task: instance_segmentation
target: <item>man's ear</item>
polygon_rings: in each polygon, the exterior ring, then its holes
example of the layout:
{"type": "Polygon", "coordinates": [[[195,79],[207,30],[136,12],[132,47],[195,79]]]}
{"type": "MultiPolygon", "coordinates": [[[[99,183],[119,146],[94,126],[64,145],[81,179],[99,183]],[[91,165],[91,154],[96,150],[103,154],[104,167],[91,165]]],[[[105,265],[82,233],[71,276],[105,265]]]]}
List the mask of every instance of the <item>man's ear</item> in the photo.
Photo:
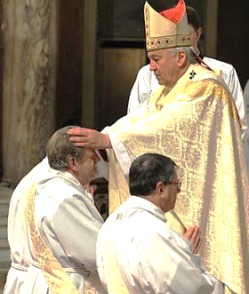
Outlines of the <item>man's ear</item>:
{"type": "Polygon", "coordinates": [[[78,167],[76,158],[74,156],[70,156],[69,161],[68,159],[68,164],[70,169],[75,172],[77,172],[77,167],[78,167]]]}
{"type": "Polygon", "coordinates": [[[156,189],[158,193],[162,193],[164,190],[165,186],[163,182],[161,181],[159,181],[156,185],[156,189]]]}
{"type": "Polygon", "coordinates": [[[179,51],[178,54],[178,63],[179,67],[182,67],[185,63],[187,59],[187,56],[185,52],[183,51],[179,51]]]}
{"type": "Polygon", "coordinates": [[[202,32],[202,28],[200,26],[196,31],[197,38],[197,42],[199,42],[202,32]]]}

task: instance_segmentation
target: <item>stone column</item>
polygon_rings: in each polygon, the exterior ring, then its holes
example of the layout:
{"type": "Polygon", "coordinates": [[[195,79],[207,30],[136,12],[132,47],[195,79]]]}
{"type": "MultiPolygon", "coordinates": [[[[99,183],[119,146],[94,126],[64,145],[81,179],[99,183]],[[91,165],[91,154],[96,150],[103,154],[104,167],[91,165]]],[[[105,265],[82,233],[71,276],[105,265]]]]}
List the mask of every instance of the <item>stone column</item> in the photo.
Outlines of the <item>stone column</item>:
{"type": "Polygon", "coordinates": [[[3,25],[4,39],[4,63],[3,86],[3,166],[4,178],[15,185],[28,171],[44,157],[45,153],[45,145],[48,139],[54,130],[54,113],[55,81],[56,55],[56,1],[44,0],[3,0],[4,21],[3,25]]]}

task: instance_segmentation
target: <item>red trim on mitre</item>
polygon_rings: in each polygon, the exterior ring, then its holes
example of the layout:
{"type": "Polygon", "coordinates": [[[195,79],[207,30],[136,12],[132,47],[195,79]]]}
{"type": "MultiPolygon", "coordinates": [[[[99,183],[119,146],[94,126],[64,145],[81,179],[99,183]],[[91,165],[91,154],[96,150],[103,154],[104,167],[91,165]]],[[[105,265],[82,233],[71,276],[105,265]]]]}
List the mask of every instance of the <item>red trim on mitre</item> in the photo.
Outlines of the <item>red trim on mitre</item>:
{"type": "Polygon", "coordinates": [[[176,6],[172,8],[165,10],[161,11],[160,14],[164,16],[166,18],[177,24],[180,22],[186,10],[185,2],[183,0],[179,0],[176,6]]]}

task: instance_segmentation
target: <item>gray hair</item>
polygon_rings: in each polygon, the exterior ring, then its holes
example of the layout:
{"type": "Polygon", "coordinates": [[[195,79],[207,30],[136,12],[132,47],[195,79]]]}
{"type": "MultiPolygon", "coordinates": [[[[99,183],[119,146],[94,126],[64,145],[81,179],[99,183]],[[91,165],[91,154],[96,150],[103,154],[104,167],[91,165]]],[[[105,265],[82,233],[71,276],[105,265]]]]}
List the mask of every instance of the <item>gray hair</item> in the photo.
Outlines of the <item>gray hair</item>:
{"type": "Polygon", "coordinates": [[[192,47],[178,47],[174,48],[170,48],[168,49],[172,55],[173,56],[177,54],[178,52],[183,51],[184,51],[187,57],[188,61],[192,62],[190,63],[195,63],[197,62],[194,55],[193,56],[193,52],[191,48],[192,47]]]}
{"type": "Polygon", "coordinates": [[[69,139],[68,130],[73,128],[77,128],[77,126],[67,126],[65,127],[57,130],[51,137],[48,141],[46,147],[46,153],[50,167],[51,167],[58,170],[67,169],[69,168],[69,158],[73,156],[74,157],[78,160],[82,159],[82,154],[84,149],[80,147],[76,147],[69,139]]]}

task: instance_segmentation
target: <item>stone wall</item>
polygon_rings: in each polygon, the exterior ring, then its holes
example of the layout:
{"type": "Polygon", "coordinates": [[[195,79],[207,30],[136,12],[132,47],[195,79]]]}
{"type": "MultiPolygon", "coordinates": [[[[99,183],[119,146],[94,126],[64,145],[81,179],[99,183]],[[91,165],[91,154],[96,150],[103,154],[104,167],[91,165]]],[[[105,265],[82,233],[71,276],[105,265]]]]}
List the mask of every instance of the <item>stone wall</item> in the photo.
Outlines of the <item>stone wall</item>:
{"type": "Polygon", "coordinates": [[[37,163],[43,158],[45,144],[54,129],[54,107],[56,52],[56,12],[55,1],[39,0],[35,1],[15,0],[3,0],[4,22],[4,52],[3,99],[2,121],[3,129],[2,140],[3,138],[3,161],[4,177],[11,182],[15,184],[37,163]]]}

